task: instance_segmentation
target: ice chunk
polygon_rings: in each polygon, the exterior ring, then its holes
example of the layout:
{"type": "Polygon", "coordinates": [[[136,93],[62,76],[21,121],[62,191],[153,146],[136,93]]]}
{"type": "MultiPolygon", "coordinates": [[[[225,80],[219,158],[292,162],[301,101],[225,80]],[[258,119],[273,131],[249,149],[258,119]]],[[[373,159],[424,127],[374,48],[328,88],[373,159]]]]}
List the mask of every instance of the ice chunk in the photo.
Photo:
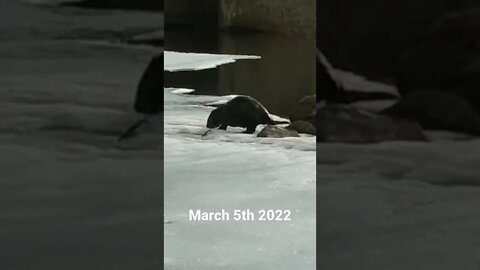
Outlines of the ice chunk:
{"type": "Polygon", "coordinates": [[[260,59],[260,56],[246,55],[238,55],[216,54],[194,53],[190,53],[169,51],[165,51],[164,69],[171,72],[180,71],[191,71],[209,69],[215,68],[218,66],[226,64],[233,63],[238,60],[249,59],[260,59]]]}

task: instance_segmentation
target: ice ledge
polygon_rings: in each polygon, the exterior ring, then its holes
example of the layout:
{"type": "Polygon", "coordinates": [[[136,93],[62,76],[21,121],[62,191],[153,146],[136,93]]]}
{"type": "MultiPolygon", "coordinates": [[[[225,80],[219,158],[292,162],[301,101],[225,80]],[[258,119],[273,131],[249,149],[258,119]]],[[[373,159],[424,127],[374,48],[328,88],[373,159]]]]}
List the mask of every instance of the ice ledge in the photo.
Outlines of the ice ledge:
{"type": "Polygon", "coordinates": [[[195,53],[190,53],[169,51],[165,51],[164,56],[164,70],[172,72],[181,71],[195,71],[199,70],[212,69],[217,67],[221,65],[233,63],[238,60],[255,59],[259,59],[262,57],[251,55],[237,55],[217,54],[195,53]]]}

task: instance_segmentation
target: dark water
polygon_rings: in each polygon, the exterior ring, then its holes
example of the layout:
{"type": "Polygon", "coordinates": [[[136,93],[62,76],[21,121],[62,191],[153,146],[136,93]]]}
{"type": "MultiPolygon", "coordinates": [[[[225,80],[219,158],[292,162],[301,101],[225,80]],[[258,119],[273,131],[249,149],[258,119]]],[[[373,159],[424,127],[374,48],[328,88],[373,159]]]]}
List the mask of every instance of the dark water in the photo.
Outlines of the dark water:
{"type": "Polygon", "coordinates": [[[242,60],[232,64],[220,66],[216,69],[191,72],[165,73],[165,87],[181,87],[192,88],[196,90],[195,94],[206,95],[224,95],[235,94],[250,95],[264,104],[271,113],[286,116],[294,105],[303,97],[315,93],[315,41],[307,39],[255,32],[213,33],[190,30],[170,30],[165,33],[165,50],[189,52],[257,55],[263,57],[258,60],[242,60]]]}

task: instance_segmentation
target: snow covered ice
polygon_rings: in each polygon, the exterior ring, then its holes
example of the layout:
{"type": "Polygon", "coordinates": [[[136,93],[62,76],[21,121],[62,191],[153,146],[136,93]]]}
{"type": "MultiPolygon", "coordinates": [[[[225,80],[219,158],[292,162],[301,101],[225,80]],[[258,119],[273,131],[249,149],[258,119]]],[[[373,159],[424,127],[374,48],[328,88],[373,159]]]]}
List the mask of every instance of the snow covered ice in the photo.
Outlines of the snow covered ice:
{"type": "Polygon", "coordinates": [[[163,173],[161,131],[148,133],[136,140],[121,144],[116,142],[117,136],[140,117],[133,112],[133,101],[138,81],[151,58],[161,49],[135,46],[118,46],[122,32],[157,30],[162,18],[157,14],[135,12],[83,10],[45,5],[31,5],[27,1],[1,0],[0,5],[0,96],[0,165],[0,263],[2,269],[70,269],[74,270],[97,269],[161,269],[161,226],[162,182],[160,177],[163,173]]]}

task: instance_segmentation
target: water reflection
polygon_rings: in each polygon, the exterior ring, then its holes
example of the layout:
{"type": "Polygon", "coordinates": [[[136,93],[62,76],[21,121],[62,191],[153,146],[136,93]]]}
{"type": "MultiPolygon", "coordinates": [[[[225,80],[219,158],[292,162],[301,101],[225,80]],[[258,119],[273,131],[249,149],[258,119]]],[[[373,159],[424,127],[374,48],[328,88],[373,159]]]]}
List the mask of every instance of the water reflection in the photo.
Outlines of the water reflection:
{"type": "Polygon", "coordinates": [[[191,72],[165,73],[165,86],[170,87],[184,87],[197,89],[196,94],[220,95],[237,94],[249,95],[255,98],[265,105],[270,112],[280,115],[287,115],[294,104],[303,97],[315,93],[315,44],[314,40],[303,39],[272,34],[254,32],[218,33],[213,34],[206,32],[181,29],[183,30],[169,30],[166,34],[166,50],[205,53],[245,54],[262,56],[261,60],[243,60],[230,65],[225,65],[215,69],[191,72]]]}

